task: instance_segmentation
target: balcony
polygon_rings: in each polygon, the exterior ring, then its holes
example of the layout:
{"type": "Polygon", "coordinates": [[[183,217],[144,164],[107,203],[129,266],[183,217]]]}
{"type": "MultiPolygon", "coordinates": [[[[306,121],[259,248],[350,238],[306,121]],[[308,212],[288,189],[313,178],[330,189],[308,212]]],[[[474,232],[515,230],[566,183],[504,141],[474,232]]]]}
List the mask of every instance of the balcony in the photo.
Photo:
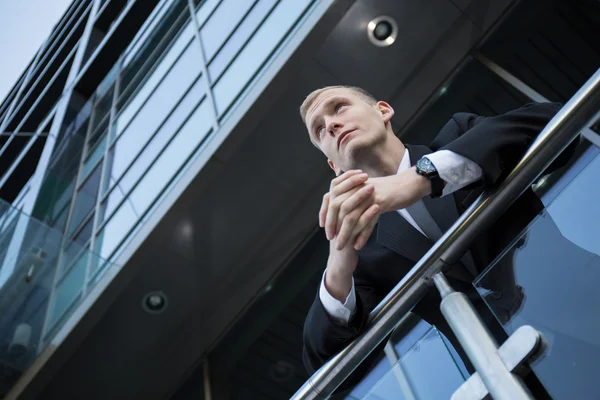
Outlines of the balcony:
{"type": "Polygon", "coordinates": [[[53,340],[57,332],[64,326],[68,318],[79,306],[95,283],[98,276],[108,265],[76,240],[71,241],[57,231],[52,229],[1,200],[0,203],[0,397],[5,395],[28,368],[47,349],[57,344],[53,340]]]}
{"type": "Polygon", "coordinates": [[[395,331],[385,348],[385,353],[365,377],[345,398],[381,400],[427,398],[480,399],[489,394],[498,399],[528,398],[589,399],[596,397],[599,347],[595,332],[600,322],[594,306],[600,277],[596,269],[600,266],[599,219],[600,191],[596,182],[600,167],[599,135],[587,127],[598,124],[600,97],[600,70],[598,70],[547,126],[515,169],[496,191],[480,198],[435,245],[373,312],[370,326],[311,377],[293,398],[297,400],[327,397],[349,376],[391,331],[395,331]],[[544,206],[543,211],[529,221],[502,252],[472,283],[493,317],[490,322],[468,303],[475,300],[453,291],[440,271],[457,260],[476,238],[531,184],[544,206]],[[428,274],[432,274],[434,283],[442,298],[441,310],[475,368],[474,374],[465,373],[464,364],[445,343],[445,338],[432,326],[420,337],[417,328],[406,329],[406,317],[399,319],[420,300],[429,281],[428,274]],[[568,165],[550,174],[543,174],[547,165],[569,154],[568,165]],[[497,322],[502,328],[504,342],[496,343],[497,337],[493,327],[497,322]],[[402,354],[396,349],[403,344],[413,346],[402,354]]]}

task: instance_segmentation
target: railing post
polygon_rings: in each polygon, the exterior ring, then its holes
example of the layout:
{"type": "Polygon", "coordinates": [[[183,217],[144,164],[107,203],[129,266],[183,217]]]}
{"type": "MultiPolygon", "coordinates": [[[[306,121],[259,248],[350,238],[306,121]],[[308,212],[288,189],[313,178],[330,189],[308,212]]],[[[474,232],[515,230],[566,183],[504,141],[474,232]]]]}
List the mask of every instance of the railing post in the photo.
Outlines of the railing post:
{"type": "Polygon", "coordinates": [[[509,370],[500,357],[497,343],[485,326],[465,294],[454,291],[442,273],[437,273],[433,279],[434,283],[441,295],[442,299],[440,308],[444,316],[487,389],[495,400],[528,400],[533,398],[521,380],[509,370]]]}

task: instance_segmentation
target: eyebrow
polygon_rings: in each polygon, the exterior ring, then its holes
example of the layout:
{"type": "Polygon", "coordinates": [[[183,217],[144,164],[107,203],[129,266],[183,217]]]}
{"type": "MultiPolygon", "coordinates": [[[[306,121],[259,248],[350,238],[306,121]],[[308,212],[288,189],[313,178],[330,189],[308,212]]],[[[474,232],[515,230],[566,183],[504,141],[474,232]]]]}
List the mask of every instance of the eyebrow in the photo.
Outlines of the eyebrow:
{"type": "MultiPolygon", "coordinates": [[[[339,95],[335,95],[337,96],[332,97],[324,102],[321,106],[324,110],[327,110],[332,104],[343,100],[345,101],[347,99],[339,95]]],[[[310,126],[309,124],[311,134],[313,134],[318,118],[314,118],[311,122],[310,126]]]]}

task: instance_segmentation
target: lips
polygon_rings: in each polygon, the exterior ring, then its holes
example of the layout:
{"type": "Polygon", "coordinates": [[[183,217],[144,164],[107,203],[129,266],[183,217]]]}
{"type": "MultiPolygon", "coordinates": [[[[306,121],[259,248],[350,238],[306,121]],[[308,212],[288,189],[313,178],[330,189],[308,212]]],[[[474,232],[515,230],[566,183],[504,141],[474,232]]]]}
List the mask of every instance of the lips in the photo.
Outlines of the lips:
{"type": "Polygon", "coordinates": [[[340,134],[338,138],[338,149],[339,149],[342,143],[342,142],[347,135],[355,131],[355,129],[353,129],[351,130],[345,131],[340,134]]]}

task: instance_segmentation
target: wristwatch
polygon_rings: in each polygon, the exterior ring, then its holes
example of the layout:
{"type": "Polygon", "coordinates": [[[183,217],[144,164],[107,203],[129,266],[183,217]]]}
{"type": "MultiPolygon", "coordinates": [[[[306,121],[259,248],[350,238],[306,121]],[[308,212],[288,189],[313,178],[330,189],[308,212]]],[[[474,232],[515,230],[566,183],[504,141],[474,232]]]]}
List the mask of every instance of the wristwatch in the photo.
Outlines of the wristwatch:
{"type": "Polygon", "coordinates": [[[426,157],[422,157],[416,164],[416,173],[429,179],[431,183],[431,197],[436,198],[441,197],[445,184],[444,180],[440,177],[438,172],[433,163],[426,157]]]}

